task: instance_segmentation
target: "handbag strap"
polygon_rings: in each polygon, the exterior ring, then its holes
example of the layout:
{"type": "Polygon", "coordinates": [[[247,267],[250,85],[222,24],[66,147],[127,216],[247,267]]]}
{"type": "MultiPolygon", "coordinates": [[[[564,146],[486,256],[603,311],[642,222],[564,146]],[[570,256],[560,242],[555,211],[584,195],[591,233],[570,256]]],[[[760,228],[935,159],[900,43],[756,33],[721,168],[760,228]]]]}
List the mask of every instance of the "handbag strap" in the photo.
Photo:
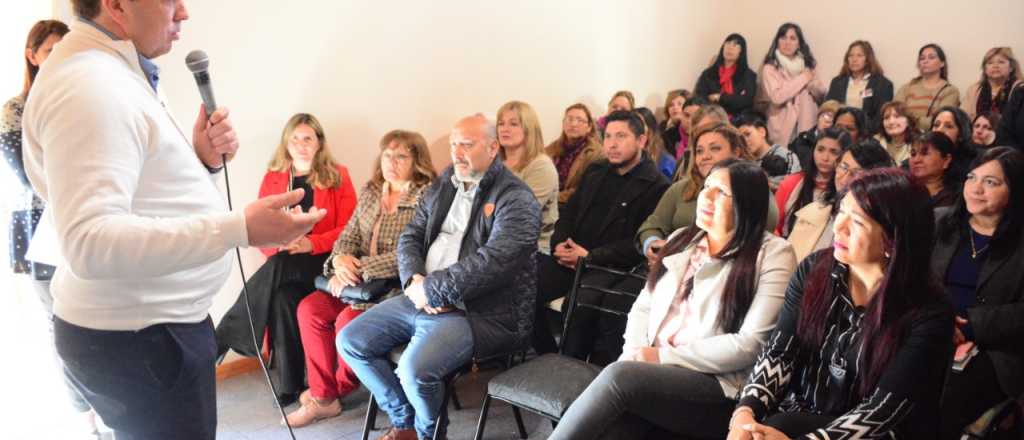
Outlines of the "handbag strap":
{"type": "Polygon", "coordinates": [[[933,98],[929,106],[927,111],[926,116],[931,117],[933,108],[936,102],[942,94],[944,90],[950,86],[948,80],[946,83],[933,98]]]}

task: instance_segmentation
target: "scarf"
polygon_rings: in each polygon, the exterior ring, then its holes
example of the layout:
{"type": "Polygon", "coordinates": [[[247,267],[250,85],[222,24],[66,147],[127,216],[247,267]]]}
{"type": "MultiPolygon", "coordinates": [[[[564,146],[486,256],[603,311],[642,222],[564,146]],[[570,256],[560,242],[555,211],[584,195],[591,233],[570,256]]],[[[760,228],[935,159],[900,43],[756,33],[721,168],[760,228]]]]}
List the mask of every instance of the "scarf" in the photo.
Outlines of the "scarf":
{"type": "Polygon", "coordinates": [[[789,58],[784,55],[777,49],[775,52],[775,57],[780,67],[785,71],[789,73],[789,76],[794,77],[798,76],[806,68],[804,58],[798,51],[793,58],[789,58]]]}
{"type": "Polygon", "coordinates": [[[719,83],[721,94],[728,95],[732,95],[734,92],[732,79],[737,70],[737,66],[726,67],[723,65],[718,68],[719,83]]]}
{"type": "Polygon", "coordinates": [[[575,160],[582,151],[588,137],[584,136],[575,140],[567,139],[561,144],[561,154],[554,159],[559,181],[559,190],[565,190],[565,183],[568,181],[571,168],[575,160]]]}

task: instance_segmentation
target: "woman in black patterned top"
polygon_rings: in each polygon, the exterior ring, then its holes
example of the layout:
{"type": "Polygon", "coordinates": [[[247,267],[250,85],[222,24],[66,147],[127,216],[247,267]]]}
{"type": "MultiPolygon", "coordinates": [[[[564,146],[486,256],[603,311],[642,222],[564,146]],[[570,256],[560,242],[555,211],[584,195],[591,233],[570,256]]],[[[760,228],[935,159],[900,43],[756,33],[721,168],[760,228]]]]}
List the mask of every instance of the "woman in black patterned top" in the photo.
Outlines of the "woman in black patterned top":
{"type": "Polygon", "coordinates": [[[935,438],[937,432],[938,402],[952,353],[953,313],[930,271],[934,221],[927,191],[904,172],[892,168],[867,171],[849,184],[834,224],[835,247],[814,253],[800,264],[790,283],[777,326],[756,363],[731,420],[729,439],[784,439],[796,437],[816,439],[935,438]]]}

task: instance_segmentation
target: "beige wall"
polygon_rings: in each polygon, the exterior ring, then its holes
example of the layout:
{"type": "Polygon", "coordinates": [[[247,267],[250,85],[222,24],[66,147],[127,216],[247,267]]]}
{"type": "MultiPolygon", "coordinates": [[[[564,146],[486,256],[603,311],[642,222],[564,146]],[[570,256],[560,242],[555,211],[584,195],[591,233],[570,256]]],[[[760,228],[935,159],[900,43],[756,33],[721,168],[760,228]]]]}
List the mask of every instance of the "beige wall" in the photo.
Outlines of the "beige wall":
{"type": "MultiPolygon", "coordinates": [[[[211,58],[211,71],[219,103],[232,109],[243,149],[231,166],[236,207],[254,200],[259,182],[286,118],[299,110],[316,114],[325,124],[333,154],[349,168],[358,187],[366,180],[379,136],[396,127],[421,131],[434,147],[436,164],[448,163],[445,145],[448,127],[461,115],[481,111],[490,116],[505,100],[518,99],[531,103],[540,115],[546,142],[557,137],[563,108],[579,100],[601,114],[609,94],[624,87],[633,91],[644,106],[659,107],[667,90],[679,87],[690,88],[726,34],[738,31],[748,37],[751,66],[759,66],[777,26],[788,19],[802,24],[827,81],[837,72],[847,44],[857,38],[871,39],[889,76],[897,86],[913,76],[917,48],[935,40],[948,50],[952,81],[963,90],[977,77],[981,55],[992,45],[1008,45],[1024,53],[1024,3],[1018,0],[959,2],[868,0],[844,3],[797,0],[770,3],[749,0],[689,1],[564,1],[483,2],[467,0],[374,3],[350,0],[309,0],[301,2],[189,1],[191,16],[174,51],[157,61],[163,68],[163,84],[180,121],[193,122],[200,100],[182,60],[191,49],[204,48],[211,58]]],[[[3,59],[19,59],[11,41],[21,43],[32,20],[52,13],[41,0],[39,6],[23,7],[13,27],[1,27],[3,59]]],[[[237,296],[242,282],[234,273],[215,302],[213,314],[218,319],[237,296]]],[[[20,69],[3,68],[0,83],[10,96],[20,84],[20,69]]],[[[256,270],[263,258],[252,249],[243,252],[247,274],[256,270]]],[[[67,0],[53,0],[53,14],[68,20],[67,0]]]]}
{"type": "Polygon", "coordinates": [[[848,43],[858,39],[865,39],[871,42],[887,76],[897,88],[917,75],[916,65],[917,51],[925,44],[935,42],[946,51],[950,81],[963,92],[980,77],[982,56],[990,48],[996,46],[1011,46],[1020,60],[1024,54],[1024,33],[1021,28],[1024,18],[1024,2],[1017,0],[985,0],[953,2],[875,0],[844,2],[824,2],[808,0],[790,0],[766,6],[766,2],[750,0],[725,0],[716,3],[721,20],[716,28],[722,38],[730,32],[739,31],[747,38],[751,65],[759,67],[780,24],[790,20],[800,25],[820,66],[819,74],[827,83],[839,72],[848,43]],[[739,26],[723,25],[730,20],[739,26]]]}

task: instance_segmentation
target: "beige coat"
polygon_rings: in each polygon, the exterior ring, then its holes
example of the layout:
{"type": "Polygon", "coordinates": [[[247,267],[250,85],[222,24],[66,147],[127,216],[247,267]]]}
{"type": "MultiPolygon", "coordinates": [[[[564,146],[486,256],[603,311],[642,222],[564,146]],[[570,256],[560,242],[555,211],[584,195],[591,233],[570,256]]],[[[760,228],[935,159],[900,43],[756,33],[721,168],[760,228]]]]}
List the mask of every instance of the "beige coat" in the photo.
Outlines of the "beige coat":
{"type": "Polygon", "coordinates": [[[795,213],[795,224],[787,240],[792,245],[797,261],[801,261],[812,253],[820,249],[816,246],[830,222],[832,206],[818,200],[803,207],[795,213]]]}
{"type": "MultiPolygon", "coordinates": [[[[716,324],[723,293],[733,262],[712,258],[694,274],[693,290],[688,300],[698,311],[699,338],[683,346],[659,348],[659,357],[662,364],[677,365],[696,371],[716,375],[725,396],[734,397],[745,383],[748,375],[775,325],[784,301],[786,289],[797,263],[791,247],[785,240],[765,232],[757,261],[756,293],[739,331],[735,333],[725,333],[716,324]]],[[[625,356],[636,348],[652,346],[658,331],[674,300],[694,246],[692,244],[680,252],[663,259],[667,271],[654,287],[649,285],[642,290],[628,315],[623,352],[625,356]]]]}

